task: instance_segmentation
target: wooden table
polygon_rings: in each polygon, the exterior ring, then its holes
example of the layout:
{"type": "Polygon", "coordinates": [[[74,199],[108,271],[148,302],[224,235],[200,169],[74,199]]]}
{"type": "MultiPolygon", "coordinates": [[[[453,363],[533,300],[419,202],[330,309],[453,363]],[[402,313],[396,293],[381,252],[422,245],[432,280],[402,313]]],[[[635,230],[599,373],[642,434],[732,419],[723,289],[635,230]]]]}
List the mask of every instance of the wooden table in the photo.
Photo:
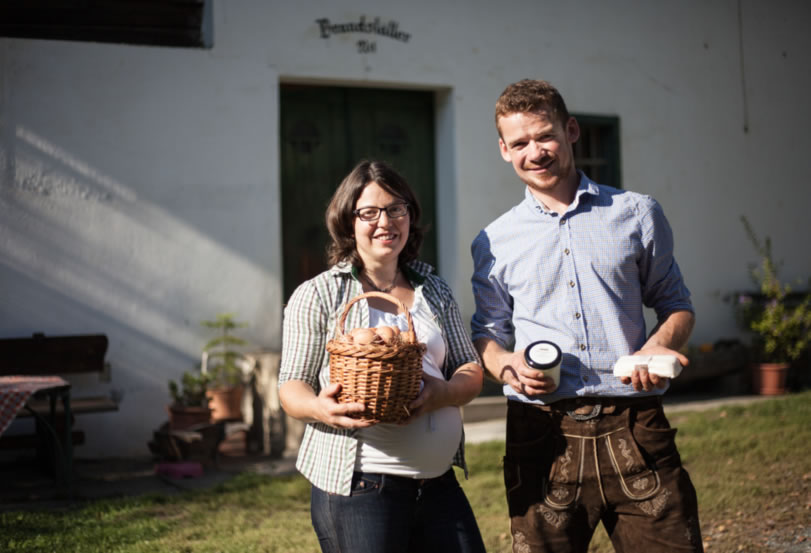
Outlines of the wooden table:
{"type": "Polygon", "coordinates": [[[73,455],[71,434],[70,383],[59,376],[0,376],[0,437],[21,411],[25,408],[36,419],[46,436],[41,437],[50,445],[52,453],[51,460],[57,481],[70,493],[72,489],[72,461],[73,455]],[[34,397],[39,398],[48,397],[50,410],[47,418],[29,406],[28,401],[34,397]],[[56,428],[56,420],[57,400],[61,400],[64,416],[64,436],[59,438],[56,428]]]}

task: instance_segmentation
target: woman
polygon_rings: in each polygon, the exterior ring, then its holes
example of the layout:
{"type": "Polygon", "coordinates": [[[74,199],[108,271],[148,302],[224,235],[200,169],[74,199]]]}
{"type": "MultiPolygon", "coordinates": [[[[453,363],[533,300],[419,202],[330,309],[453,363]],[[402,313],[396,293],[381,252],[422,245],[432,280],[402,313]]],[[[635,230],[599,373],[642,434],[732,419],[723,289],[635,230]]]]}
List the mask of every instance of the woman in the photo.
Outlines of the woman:
{"type": "MultiPolygon", "coordinates": [[[[331,239],[328,255],[331,268],[296,288],[285,310],[280,395],[286,414],[308,423],[299,451],[297,469],[312,482],[311,517],[323,552],[485,552],[473,512],[455,477],[452,464],[465,468],[460,407],[473,399],[481,390],[483,371],[448,285],[432,272],[431,266],[416,260],[422,240],[419,204],[405,180],[385,163],[364,161],[354,168],[337,189],[327,209],[326,220],[331,239]],[[362,292],[381,291],[395,296],[409,309],[419,341],[428,345],[423,361],[423,385],[420,394],[409,406],[410,418],[403,424],[372,424],[349,417],[364,410],[363,404],[339,404],[336,399],[341,385],[329,382],[329,355],[324,351],[347,302],[362,292]]],[[[352,305],[344,327],[408,326],[396,306],[376,297],[352,305]]]]}

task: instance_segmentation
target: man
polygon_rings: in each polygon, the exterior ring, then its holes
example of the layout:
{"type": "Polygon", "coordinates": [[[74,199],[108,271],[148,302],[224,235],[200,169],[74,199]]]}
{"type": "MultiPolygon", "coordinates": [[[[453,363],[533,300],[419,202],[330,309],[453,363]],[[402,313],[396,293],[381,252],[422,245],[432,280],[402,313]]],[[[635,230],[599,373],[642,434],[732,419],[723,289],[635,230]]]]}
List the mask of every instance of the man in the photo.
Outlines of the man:
{"type": "Polygon", "coordinates": [[[500,152],[526,186],[524,200],[480,232],[471,246],[475,267],[472,283],[477,309],[472,321],[473,338],[489,373],[503,383],[508,402],[507,441],[504,465],[514,552],[586,552],[596,525],[602,521],[617,551],[673,552],[702,550],[695,491],[681,461],[660,400],[670,381],[646,371],[643,358],[630,377],[613,377],[612,368],[620,356],[670,354],[686,366],[688,359],[678,351],[687,341],[695,320],[692,305],[673,253],[672,232],[659,204],[648,196],[596,184],[575,167],[573,148],[580,132],[576,119],[570,116],[559,92],[545,81],[522,80],[507,87],[495,105],[500,152]],[[524,363],[523,349],[536,340],[552,341],[563,351],[559,384],[524,363]],[[653,309],[659,322],[646,338],[643,305],[653,309]]]}

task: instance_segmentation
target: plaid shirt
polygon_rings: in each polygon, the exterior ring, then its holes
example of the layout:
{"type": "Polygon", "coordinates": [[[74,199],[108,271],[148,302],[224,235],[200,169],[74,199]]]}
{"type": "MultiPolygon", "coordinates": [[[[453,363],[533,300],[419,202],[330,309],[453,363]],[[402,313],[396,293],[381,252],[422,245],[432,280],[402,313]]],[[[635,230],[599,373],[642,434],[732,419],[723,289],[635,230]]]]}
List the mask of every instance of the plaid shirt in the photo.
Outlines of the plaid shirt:
{"type": "MultiPolygon", "coordinates": [[[[559,344],[563,353],[560,388],[534,403],[547,403],[578,396],[618,396],[663,394],[664,389],[638,393],[612,375],[613,365],[620,356],[631,354],[641,348],[647,339],[642,306],[653,308],[659,320],[676,310],[692,310],[689,294],[673,254],[674,245],[672,232],[660,205],[649,196],[596,184],[581,173],[581,180],[574,200],[563,215],[544,209],[527,188],[524,200],[479,233],[472,245],[475,270],[472,281],[477,310],[472,319],[473,339],[491,338],[506,348],[523,349],[531,342],[543,339],[559,344]]],[[[518,401],[531,401],[505,384],[504,394],[518,401]]]]}
{"type": "MultiPolygon", "coordinates": [[[[297,287],[285,309],[282,356],[279,383],[298,379],[310,385],[317,393],[329,384],[329,355],[325,349],[327,342],[335,335],[335,327],[348,301],[363,292],[355,268],[348,264],[339,264],[297,287]]],[[[358,441],[353,430],[336,429],[322,423],[309,423],[306,427],[297,459],[297,469],[315,486],[329,493],[349,495],[356,458],[358,441]]],[[[415,260],[402,271],[416,290],[420,288],[442,332],[447,352],[442,371],[448,381],[460,365],[481,362],[462,321],[458,307],[446,282],[434,274],[431,265],[415,260]]],[[[345,324],[346,329],[369,326],[368,302],[360,301],[350,309],[345,324]]],[[[467,471],[464,459],[464,433],[452,463],[467,471]]]]}

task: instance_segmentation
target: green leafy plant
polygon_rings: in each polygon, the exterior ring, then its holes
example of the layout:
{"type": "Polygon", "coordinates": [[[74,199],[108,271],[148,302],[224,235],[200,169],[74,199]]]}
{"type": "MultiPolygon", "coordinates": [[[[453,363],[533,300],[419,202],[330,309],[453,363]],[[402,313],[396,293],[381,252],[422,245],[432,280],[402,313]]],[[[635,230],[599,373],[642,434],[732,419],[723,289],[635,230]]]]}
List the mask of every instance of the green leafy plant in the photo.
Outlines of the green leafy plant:
{"type": "Polygon", "coordinates": [[[168,385],[173,404],[177,407],[208,407],[209,399],[206,394],[211,378],[210,374],[202,373],[185,372],[182,376],[179,384],[174,380],[170,380],[168,385]]]}
{"type": "Polygon", "coordinates": [[[235,349],[248,344],[246,340],[234,335],[233,331],[239,328],[247,327],[248,323],[236,321],[233,313],[223,313],[217,315],[214,320],[202,321],[202,326],[216,331],[217,335],[205,344],[203,351],[207,355],[206,370],[212,375],[212,387],[233,387],[242,383],[242,371],[241,366],[245,359],[244,355],[235,349]]]}
{"type": "Polygon", "coordinates": [[[790,286],[781,282],[778,276],[778,266],[772,257],[771,240],[767,235],[761,242],[745,215],[740,217],[747,235],[760,257],[760,263],[750,265],[750,274],[760,293],[755,294],[738,294],[737,303],[742,322],[746,328],[755,334],[754,348],[760,362],[771,362],[782,363],[795,361],[811,344],[811,293],[794,293],[790,286]]]}

